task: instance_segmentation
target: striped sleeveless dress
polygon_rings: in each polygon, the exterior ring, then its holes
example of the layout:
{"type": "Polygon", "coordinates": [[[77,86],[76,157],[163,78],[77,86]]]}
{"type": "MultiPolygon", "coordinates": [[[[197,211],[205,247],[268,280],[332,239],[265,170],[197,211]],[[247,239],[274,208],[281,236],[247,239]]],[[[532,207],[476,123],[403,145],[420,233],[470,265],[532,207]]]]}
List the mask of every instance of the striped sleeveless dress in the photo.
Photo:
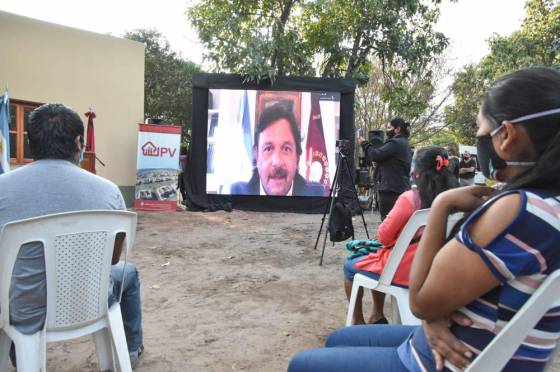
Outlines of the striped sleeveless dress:
{"type": "MultiPolygon", "coordinates": [[[[455,325],[451,330],[476,356],[510,320],[536,290],[549,274],[560,268],[560,196],[533,190],[513,190],[499,195],[488,201],[471,215],[462,226],[456,238],[469,249],[478,254],[490,270],[501,281],[500,285],[471,303],[458,310],[473,320],[473,324],[467,327],[455,325]],[[519,213],[512,223],[485,247],[480,247],[472,241],[467,227],[482,214],[498,199],[512,193],[521,195],[522,205],[519,213]]],[[[529,334],[505,367],[503,371],[542,371],[560,335],[560,307],[550,309],[529,334]]],[[[436,370],[431,350],[422,328],[420,326],[399,349],[399,355],[404,364],[412,371],[427,371],[436,370]]],[[[454,366],[446,364],[447,370],[455,370],[454,366]]]]}

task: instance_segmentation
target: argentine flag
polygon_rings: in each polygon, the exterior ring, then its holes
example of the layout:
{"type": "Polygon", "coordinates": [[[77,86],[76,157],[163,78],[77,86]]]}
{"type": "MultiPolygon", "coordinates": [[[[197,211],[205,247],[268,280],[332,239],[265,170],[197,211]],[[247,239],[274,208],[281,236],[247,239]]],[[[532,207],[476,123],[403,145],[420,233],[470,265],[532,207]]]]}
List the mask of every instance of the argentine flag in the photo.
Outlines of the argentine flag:
{"type": "Polygon", "coordinates": [[[10,159],[9,136],[9,122],[10,118],[9,111],[9,99],[7,91],[0,99],[0,174],[4,173],[10,170],[10,165],[9,167],[10,159]]]}

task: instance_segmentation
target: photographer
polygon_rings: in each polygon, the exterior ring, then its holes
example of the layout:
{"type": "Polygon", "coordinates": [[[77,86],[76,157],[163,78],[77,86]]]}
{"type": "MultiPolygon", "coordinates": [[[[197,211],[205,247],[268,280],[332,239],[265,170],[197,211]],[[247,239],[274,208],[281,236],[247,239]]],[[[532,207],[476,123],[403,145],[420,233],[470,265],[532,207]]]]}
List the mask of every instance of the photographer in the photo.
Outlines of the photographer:
{"type": "Polygon", "coordinates": [[[398,117],[391,120],[387,127],[386,135],[387,139],[383,145],[379,146],[375,146],[371,142],[360,139],[362,148],[368,160],[377,163],[378,197],[379,209],[382,222],[393,207],[399,195],[410,188],[410,182],[409,178],[411,161],[411,153],[410,146],[408,141],[410,124],[406,122],[401,118],[398,117]]]}

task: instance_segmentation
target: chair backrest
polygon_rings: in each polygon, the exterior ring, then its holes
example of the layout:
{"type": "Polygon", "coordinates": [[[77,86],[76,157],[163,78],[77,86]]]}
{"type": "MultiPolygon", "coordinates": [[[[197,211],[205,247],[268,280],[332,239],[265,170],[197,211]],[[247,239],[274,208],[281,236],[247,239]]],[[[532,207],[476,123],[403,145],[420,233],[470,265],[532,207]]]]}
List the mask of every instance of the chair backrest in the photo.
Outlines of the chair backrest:
{"type": "Polygon", "coordinates": [[[5,225],[0,236],[0,311],[0,316],[7,325],[9,321],[9,303],[9,291],[12,273],[20,247],[24,244],[32,242],[42,242],[44,250],[47,291],[47,307],[46,330],[62,330],[83,327],[105,316],[108,306],[108,291],[112,257],[116,235],[121,232],[126,234],[125,247],[125,256],[134,242],[137,218],[136,213],[123,211],[81,211],[55,214],[11,222],[5,225]]]}
{"type": "MultiPolygon", "coordinates": [[[[412,240],[420,228],[426,226],[430,209],[421,209],[414,212],[401,232],[392,250],[390,257],[385,266],[379,280],[379,283],[387,286],[391,285],[396,271],[402,259],[412,240]]],[[[462,217],[464,213],[456,213],[448,216],[446,235],[449,235],[454,226],[462,217]]]]}
{"type": "MultiPolygon", "coordinates": [[[[560,269],[550,274],[547,278],[519,310],[516,314],[469,366],[468,371],[498,371],[503,369],[518,348],[530,332],[545,314],[550,309],[560,306],[560,269]]],[[[558,345],[552,354],[547,367],[558,350],[558,345]]]]}

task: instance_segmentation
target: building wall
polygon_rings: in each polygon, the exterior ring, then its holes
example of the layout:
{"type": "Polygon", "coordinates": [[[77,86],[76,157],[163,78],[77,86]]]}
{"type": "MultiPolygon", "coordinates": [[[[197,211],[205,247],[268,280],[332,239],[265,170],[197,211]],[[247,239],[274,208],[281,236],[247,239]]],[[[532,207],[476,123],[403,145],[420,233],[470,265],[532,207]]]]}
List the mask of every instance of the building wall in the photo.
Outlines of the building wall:
{"type": "Polygon", "coordinates": [[[87,125],[87,120],[83,114],[92,106],[97,116],[95,120],[96,149],[97,157],[105,163],[105,167],[97,163],[97,174],[111,180],[120,187],[129,206],[133,203],[136,171],[137,124],[144,121],[144,45],[135,41],[99,34],[49,23],[0,11],[0,85],[3,92],[5,82],[9,84],[10,98],[41,103],[62,103],[76,110],[87,125]]]}

